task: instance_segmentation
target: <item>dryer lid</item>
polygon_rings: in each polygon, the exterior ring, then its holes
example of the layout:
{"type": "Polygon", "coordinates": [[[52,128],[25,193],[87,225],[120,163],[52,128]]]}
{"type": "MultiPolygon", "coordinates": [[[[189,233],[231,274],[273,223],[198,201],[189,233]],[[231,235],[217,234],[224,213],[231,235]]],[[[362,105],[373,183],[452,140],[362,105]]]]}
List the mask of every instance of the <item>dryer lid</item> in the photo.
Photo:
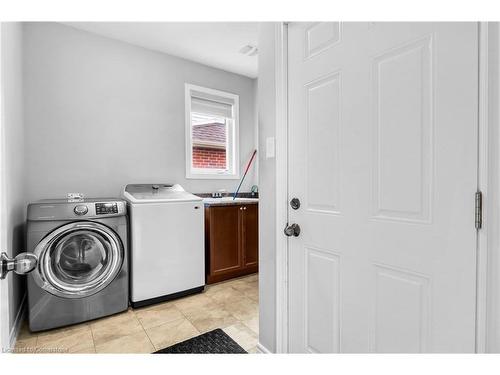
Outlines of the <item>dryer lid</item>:
{"type": "Polygon", "coordinates": [[[185,191],[179,184],[130,184],[125,187],[124,196],[129,202],[134,203],[170,202],[189,201],[202,201],[202,198],[185,191]]]}

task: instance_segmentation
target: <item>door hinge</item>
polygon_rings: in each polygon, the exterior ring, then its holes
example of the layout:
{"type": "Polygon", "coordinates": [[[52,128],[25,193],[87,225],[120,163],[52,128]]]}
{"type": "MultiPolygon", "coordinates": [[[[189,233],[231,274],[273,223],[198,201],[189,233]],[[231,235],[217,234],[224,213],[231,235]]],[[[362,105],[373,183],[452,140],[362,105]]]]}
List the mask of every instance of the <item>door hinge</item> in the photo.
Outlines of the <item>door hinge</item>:
{"type": "Polygon", "coordinates": [[[481,229],[482,227],[482,192],[478,190],[475,194],[475,228],[477,229],[481,229]]]}

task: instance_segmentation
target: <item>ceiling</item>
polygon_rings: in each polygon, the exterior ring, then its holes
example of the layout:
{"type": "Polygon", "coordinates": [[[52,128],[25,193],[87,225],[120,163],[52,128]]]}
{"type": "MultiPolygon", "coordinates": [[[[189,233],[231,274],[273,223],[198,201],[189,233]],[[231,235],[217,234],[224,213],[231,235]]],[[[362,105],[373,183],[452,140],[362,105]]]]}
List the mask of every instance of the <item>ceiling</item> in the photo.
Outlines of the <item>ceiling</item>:
{"type": "Polygon", "coordinates": [[[162,52],[213,67],[253,78],[257,78],[258,60],[257,55],[248,56],[239,52],[246,45],[257,45],[258,23],[254,22],[65,22],[64,24],[83,30],[150,49],[162,52]]]}

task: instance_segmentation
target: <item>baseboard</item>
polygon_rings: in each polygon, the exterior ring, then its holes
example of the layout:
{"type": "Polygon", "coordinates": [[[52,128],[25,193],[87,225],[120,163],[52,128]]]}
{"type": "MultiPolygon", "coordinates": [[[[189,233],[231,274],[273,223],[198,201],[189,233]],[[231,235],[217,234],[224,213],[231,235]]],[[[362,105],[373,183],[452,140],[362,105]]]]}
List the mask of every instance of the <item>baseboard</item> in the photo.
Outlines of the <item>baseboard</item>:
{"type": "Polygon", "coordinates": [[[10,335],[9,339],[11,348],[14,348],[21,326],[24,317],[26,300],[27,298],[27,294],[25,293],[19,306],[14,323],[10,331],[10,335]]]}
{"type": "Polygon", "coordinates": [[[264,354],[271,354],[273,353],[269,350],[259,342],[257,345],[257,349],[259,353],[264,354]]]}

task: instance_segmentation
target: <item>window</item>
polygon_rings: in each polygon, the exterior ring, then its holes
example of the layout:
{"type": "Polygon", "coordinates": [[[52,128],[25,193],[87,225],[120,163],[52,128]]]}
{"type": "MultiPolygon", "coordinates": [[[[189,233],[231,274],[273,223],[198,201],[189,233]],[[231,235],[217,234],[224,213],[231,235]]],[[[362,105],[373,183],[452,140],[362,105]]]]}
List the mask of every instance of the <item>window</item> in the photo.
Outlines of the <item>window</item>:
{"type": "Polygon", "coordinates": [[[239,179],[238,140],[239,114],[239,95],[193,85],[186,83],[185,92],[186,122],[186,178],[201,179],[239,179]]]}

